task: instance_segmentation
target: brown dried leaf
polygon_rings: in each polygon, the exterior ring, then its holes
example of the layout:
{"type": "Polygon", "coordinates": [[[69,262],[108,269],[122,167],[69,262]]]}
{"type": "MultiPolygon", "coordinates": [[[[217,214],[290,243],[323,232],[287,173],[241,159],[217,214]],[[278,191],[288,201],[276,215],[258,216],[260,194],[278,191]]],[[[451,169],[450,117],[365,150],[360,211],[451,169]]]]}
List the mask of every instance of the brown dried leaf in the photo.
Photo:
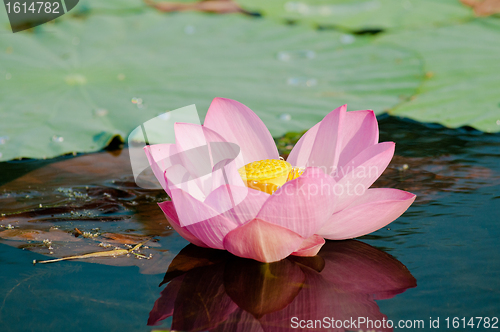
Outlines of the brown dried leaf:
{"type": "Polygon", "coordinates": [[[158,2],[150,0],[144,0],[146,4],[163,12],[195,11],[220,14],[235,13],[246,13],[237,3],[231,0],[217,0],[201,1],[189,3],[175,2],[171,2],[167,1],[163,2],[158,2]]]}
{"type": "Polygon", "coordinates": [[[138,242],[146,240],[149,237],[140,235],[133,234],[129,234],[109,233],[105,233],[101,235],[101,236],[106,239],[111,243],[129,244],[129,245],[138,243],[138,242]]]}
{"type": "Polygon", "coordinates": [[[475,16],[481,17],[490,16],[495,14],[500,13],[500,0],[485,0],[481,1],[477,0],[460,0],[462,4],[473,8],[475,16]]]}
{"type": "Polygon", "coordinates": [[[68,242],[79,241],[68,233],[61,230],[55,229],[51,229],[48,231],[39,230],[35,229],[19,229],[16,228],[12,229],[8,229],[0,232],[0,238],[4,239],[22,241],[26,240],[31,241],[41,241],[45,240],[54,241],[70,241],[68,242]]]}

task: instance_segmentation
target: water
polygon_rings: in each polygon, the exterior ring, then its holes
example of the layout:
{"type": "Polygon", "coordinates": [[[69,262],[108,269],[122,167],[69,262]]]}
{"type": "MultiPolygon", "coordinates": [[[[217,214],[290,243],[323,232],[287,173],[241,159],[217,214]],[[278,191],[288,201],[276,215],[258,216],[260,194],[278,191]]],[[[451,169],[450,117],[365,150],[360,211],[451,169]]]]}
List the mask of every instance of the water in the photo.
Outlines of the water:
{"type": "Polygon", "coordinates": [[[64,141],[64,138],[61,136],[55,135],[52,137],[52,141],[55,142],[56,142],[60,143],[64,141]]]}
{"type": "Polygon", "coordinates": [[[284,121],[286,122],[291,120],[292,119],[291,115],[287,113],[284,113],[278,116],[279,120],[284,121]]]}
{"type": "Polygon", "coordinates": [[[312,87],[317,85],[317,81],[315,78],[297,77],[292,77],[287,79],[287,84],[293,86],[308,87],[312,87]]]}
{"type": "Polygon", "coordinates": [[[356,39],[354,35],[348,34],[342,34],[340,38],[341,43],[344,44],[350,44],[354,43],[356,39]]]}
{"type": "Polygon", "coordinates": [[[500,257],[498,210],[500,199],[500,136],[463,129],[454,130],[385,117],[379,120],[381,141],[396,141],[396,155],[388,169],[375,185],[402,189],[418,194],[417,200],[403,216],[383,229],[353,241],[329,242],[315,259],[288,260],[268,265],[236,258],[221,251],[204,250],[189,245],[170,228],[156,203],[166,198],[162,191],[141,189],[134,184],[126,150],[79,156],[58,157],[54,160],[14,161],[0,164],[0,304],[0,331],[149,331],[176,328],[181,330],[217,328],[226,332],[245,325],[251,332],[261,327],[270,332],[278,326],[283,330],[294,330],[292,324],[301,324],[301,320],[360,316],[378,320],[422,320],[428,331],[430,318],[439,319],[440,327],[432,330],[446,330],[446,317],[498,317],[500,257]],[[139,253],[152,259],[138,259],[135,255],[34,265],[33,261],[129,246],[154,237],[139,253]],[[76,229],[97,236],[79,235],[76,229]]]}
{"type": "Polygon", "coordinates": [[[0,139],[0,145],[6,144],[7,142],[7,140],[8,142],[10,138],[7,136],[1,136],[0,139]]]}
{"type": "Polygon", "coordinates": [[[131,102],[137,106],[137,108],[143,108],[146,106],[143,104],[143,100],[142,98],[134,97],[131,100],[131,102]]]}
{"type": "Polygon", "coordinates": [[[93,114],[97,117],[102,117],[107,115],[108,114],[108,110],[103,108],[97,108],[93,110],[93,114]]]}
{"type": "Polygon", "coordinates": [[[315,58],[317,53],[311,50],[296,50],[294,51],[282,51],[278,52],[277,57],[278,60],[285,61],[308,60],[311,60],[315,58]]]}

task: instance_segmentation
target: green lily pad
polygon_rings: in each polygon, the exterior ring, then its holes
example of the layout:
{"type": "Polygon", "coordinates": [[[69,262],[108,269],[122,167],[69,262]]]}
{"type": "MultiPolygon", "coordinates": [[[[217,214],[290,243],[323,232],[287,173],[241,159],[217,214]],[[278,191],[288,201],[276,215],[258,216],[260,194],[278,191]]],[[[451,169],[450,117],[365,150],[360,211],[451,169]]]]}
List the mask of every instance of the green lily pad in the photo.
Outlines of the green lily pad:
{"type": "Polygon", "coordinates": [[[347,103],[350,109],[373,109],[379,113],[395,105],[415,92],[421,81],[421,63],[415,53],[397,47],[374,45],[371,38],[351,38],[347,44],[343,34],[336,32],[320,32],[301,27],[291,27],[264,20],[248,18],[242,15],[217,16],[200,14],[182,14],[166,15],[152,12],[121,17],[92,15],[82,19],[67,19],[39,26],[35,31],[3,35],[0,44],[0,137],[0,161],[19,157],[48,158],[71,152],[90,152],[104,148],[116,134],[123,139],[136,127],[159,114],[195,103],[202,119],[213,97],[233,98],[249,106],[263,119],[275,137],[287,132],[307,129],[323,118],[331,109],[347,103]]]}
{"type": "Polygon", "coordinates": [[[242,7],[248,10],[261,12],[262,14],[282,20],[298,21],[321,26],[335,26],[353,30],[384,29],[399,27],[419,27],[454,22],[472,17],[472,11],[457,0],[336,0],[300,0],[296,1],[284,0],[236,0],[242,7]]]}
{"type": "Polygon", "coordinates": [[[491,18],[478,20],[465,24],[421,31],[413,31],[391,34],[381,37],[379,42],[384,43],[388,42],[416,50],[421,53],[425,64],[426,78],[415,96],[390,111],[390,114],[406,117],[423,122],[436,122],[448,127],[456,128],[467,125],[486,132],[500,132],[500,63],[499,59],[500,49],[500,23],[498,19],[491,18]]]}

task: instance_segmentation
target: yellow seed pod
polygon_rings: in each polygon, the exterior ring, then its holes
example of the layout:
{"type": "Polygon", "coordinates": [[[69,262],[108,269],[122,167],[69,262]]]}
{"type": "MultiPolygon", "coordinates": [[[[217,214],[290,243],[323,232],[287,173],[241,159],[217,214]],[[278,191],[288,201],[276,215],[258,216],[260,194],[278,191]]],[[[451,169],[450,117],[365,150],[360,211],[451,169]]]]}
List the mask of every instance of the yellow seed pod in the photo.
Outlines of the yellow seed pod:
{"type": "Polygon", "coordinates": [[[265,159],[267,160],[256,161],[248,164],[238,170],[241,177],[246,182],[248,187],[266,192],[271,194],[284,184],[287,180],[292,169],[291,164],[283,160],[271,159],[265,159]]]}
{"type": "Polygon", "coordinates": [[[256,161],[248,164],[238,170],[240,175],[244,180],[255,181],[260,181],[278,178],[284,176],[288,176],[288,174],[292,169],[291,164],[285,161],[281,160],[271,159],[256,161]]]}

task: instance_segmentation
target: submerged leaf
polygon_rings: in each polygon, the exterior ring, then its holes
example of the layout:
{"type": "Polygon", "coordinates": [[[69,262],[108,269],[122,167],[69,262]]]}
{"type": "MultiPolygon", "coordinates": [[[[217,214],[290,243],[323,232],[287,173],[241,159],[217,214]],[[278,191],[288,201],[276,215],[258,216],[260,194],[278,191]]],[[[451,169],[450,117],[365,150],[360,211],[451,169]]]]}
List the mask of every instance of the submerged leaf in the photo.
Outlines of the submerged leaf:
{"type": "MultiPolygon", "coordinates": [[[[148,257],[152,254],[152,259],[134,259],[144,257],[132,255],[128,258],[108,259],[100,254],[91,257],[85,256],[87,262],[121,266],[137,266],[141,268],[141,273],[163,273],[173,257],[167,249],[172,250],[171,242],[168,238],[173,232],[157,205],[157,201],[163,201],[168,197],[159,191],[141,189],[134,183],[129,161],[128,150],[115,152],[105,152],[64,159],[36,169],[0,187],[0,204],[2,212],[0,216],[0,242],[16,247],[47,255],[58,257],[82,255],[106,248],[111,249],[117,244],[136,244],[154,236],[158,238],[148,244],[149,249],[141,248],[141,253],[148,257]]],[[[45,165],[38,161],[18,163],[20,168],[33,169],[27,165],[45,165]]]]}

